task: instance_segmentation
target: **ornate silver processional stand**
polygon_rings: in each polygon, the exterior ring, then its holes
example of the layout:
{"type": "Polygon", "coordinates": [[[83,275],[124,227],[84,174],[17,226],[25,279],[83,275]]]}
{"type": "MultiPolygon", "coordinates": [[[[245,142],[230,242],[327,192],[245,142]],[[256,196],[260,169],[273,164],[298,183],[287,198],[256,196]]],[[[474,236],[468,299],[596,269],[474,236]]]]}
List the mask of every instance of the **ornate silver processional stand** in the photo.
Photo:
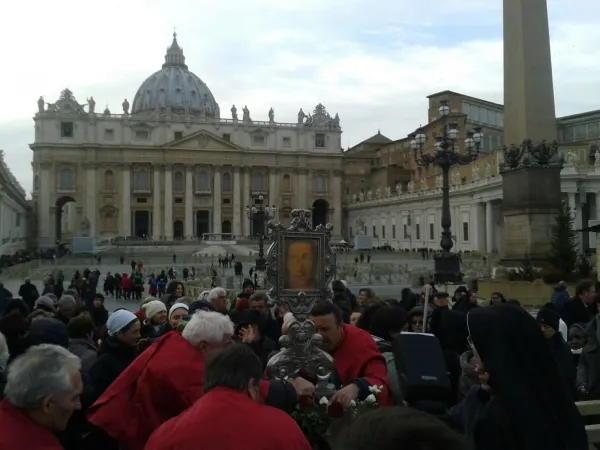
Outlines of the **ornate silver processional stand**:
{"type": "Polygon", "coordinates": [[[268,233],[273,242],[267,252],[266,259],[266,276],[273,286],[268,294],[275,305],[287,307],[296,319],[288,327],[287,334],[282,336],[279,341],[282,349],[270,359],[267,365],[267,373],[272,378],[282,379],[306,375],[316,381],[316,394],[318,398],[323,396],[330,397],[336,391],[331,379],[334,369],[333,358],[321,348],[322,338],[316,331],[314,323],[308,319],[310,311],[319,300],[331,301],[332,293],[329,287],[335,271],[334,254],[330,245],[332,224],[318,225],[313,231],[311,211],[296,209],[291,212],[292,218],[291,226],[287,228],[273,221],[268,222],[268,233]],[[300,257],[296,251],[298,247],[303,251],[302,257],[310,257],[310,262],[305,264],[303,268],[310,267],[310,277],[304,278],[306,289],[298,289],[291,280],[294,276],[290,267],[294,259],[300,257]]]}

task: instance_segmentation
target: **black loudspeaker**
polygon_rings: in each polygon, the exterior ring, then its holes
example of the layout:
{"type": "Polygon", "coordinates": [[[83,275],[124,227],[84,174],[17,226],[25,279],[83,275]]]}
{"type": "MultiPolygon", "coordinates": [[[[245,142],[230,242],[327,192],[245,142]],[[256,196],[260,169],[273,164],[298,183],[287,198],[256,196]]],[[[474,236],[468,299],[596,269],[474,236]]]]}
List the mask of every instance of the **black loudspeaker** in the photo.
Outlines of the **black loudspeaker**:
{"type": "Polygon", "coordinates": [[[425,402],[446,403],[452,399],[452,388],[442,349],[437,338],[431,334],[415,333],[402,333],[393,340],[392,345],[396,368],[400,381],[404,400],[410,404],[425,402]]]}

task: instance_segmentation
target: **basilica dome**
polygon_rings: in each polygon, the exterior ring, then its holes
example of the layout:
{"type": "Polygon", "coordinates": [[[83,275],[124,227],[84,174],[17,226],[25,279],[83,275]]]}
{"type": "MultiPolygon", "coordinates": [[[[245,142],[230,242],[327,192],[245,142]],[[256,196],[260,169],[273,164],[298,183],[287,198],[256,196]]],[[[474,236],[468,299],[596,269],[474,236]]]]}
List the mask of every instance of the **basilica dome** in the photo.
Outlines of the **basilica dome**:
{"type": "Polygon", "coordinates": [[[132,114],[148,111],[163,110],[169,108],[176,113],[188,113],[195,116],[202,116],[220,118],[219,107],[207,85],[193,73],[188,70],[182,48],[178,45],[176,32],[174,33],[172,44],[167,51],[162,69],[154,73],[144,81],[136,93],[132,107],[132,114]]]}

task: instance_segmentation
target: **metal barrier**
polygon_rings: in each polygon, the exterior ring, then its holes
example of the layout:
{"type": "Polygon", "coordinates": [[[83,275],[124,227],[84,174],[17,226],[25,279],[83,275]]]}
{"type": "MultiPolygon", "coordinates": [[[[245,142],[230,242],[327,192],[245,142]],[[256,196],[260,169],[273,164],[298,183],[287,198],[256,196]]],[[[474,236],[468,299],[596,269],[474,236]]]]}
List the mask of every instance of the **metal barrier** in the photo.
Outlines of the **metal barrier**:
{"type": "MultiPolygon", "coordinates": [[[[600,416],[600,400],[592,400],[588,401],[575,402],[578,408],[580,413],[584,418],[592,416],[600,416]]],[[[596,448],[595,444],[600,444],[600,424],[591,424],[585,426],[586,432],[588,437],[589,449],[591,450],[595,450],[596,448]]]]}

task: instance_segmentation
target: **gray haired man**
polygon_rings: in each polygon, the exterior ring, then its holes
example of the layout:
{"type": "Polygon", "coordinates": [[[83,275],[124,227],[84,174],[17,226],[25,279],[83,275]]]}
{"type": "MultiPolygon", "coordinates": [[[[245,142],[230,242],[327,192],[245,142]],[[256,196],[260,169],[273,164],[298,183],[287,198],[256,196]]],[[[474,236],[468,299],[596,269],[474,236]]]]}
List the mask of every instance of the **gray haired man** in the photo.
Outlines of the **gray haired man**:
{"type": "Polygon", "coordinates": [[[32,347],[12,362],[8,370],[5,398],[0,403],[0,448],[15,450],[40,449],[49,450],[59,450],[63,448],[55,434],[64,430],[73,412],[81,408],[80,397],[82,390],[82,382],[80,372],[81,364],[79,358],[60,346],[45,344],[32,347]]]}

